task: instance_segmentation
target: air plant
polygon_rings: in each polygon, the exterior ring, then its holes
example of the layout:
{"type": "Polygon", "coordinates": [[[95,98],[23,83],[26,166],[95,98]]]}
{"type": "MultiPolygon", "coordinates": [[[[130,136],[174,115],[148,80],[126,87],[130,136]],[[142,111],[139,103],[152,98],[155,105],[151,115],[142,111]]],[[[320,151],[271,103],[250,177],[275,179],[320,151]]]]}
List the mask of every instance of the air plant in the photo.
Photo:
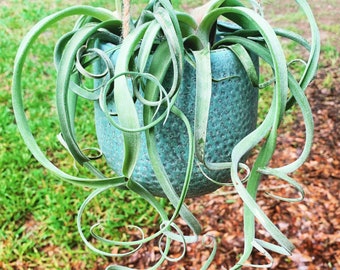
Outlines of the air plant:
{"type": "MultiPolygon", "coordinates": [[[[244,203],[244,252],[233,269],[243,267],[254,248],[260,251],[272,262],[269,251],[289,255],[294,247],[263,211],[256,201],[257,192],[263,175],[272,175],[285,181],[300,193],[300,198],[284,198],[273,195],[277,200],[296,201],[303,199],[303,188],[289,175],[302,165],[308,156],[312,145],[313,129],[312,113],[304,92],[316,72],[320,47],[318,30],[311,9],[305,0],[296,1],[305,14],[311,28],[311,39],[310,43],[295,32],[273,28],[263,16],[260,5],[256,1],[214,0],[193,12],[196,16],[174,10],[169,0],[151,0],[136,19],[122,20],[110,10],[88,6],[73,6],[55,13],[41,20],[25,36],[18,50],[15,61],[12,90],[13,96],[13,106],[19,131],[31,152],[40,163],[65,181],[94,189],[79,209],[77,223],[80,235],[90,249],[106,256],[121,256],[130,255],[151,240],[160,239],[161,259],[149,269],[156,269],[166,260],[174,260],[168,256],[172,240],[183,243],[183,253],[179,260],[185,255],[186,245],[198,241],[201,230],[200,224],[184,203],[186,198],[209,193],[224,185],[232,185],[244,203]],[[38,36],[57,22],[75,15],[79,17],[72,31],[63,35],[55,45],[54,60],[57,72],[56,93],[60,129],[59,140],[77,162],[89,170],[96,178],[84,178],[68,174],[56,167],[41,149],[31,131],[25,111],[22,85],[23,69],[28,53],[38,36]],[[160,214],[161,222],[159,232],[145,237],[142,228],[131,226],[140,233],[140,239],[126,242],[103,238],[98,232],[101,223],[94,224],[90,229],[92,237],[107,244],[130,247],[132,251],[122,254],[114,254],[99,249],[84,236],[81,219],[86,207],[91,200],[108,189],[128,189],[142,197],[160,214]],[[208,125],[212,120],[211,113],[217,107],[212,102],[215,83],[233,80],[235,76],[237,80],[244,76],[246,86],[245,91],[237,94],[240,99],[250,91],[253,100],[245,99],[244,106],[253,101],[252,109],[241,121],[251,118],[251,124],[230,143],[222,144],[222,155],[215,151],[214,140],[209,137],[208,125]],[[301,110],[305,126],[305,142],[303,150],[297,159],[282,167],[272,168],[268,166],[276,146],[279,127],[286,113],[294,105],[301,110]],[[91,100],[94,104],[99,148],[97,157],[88,156],[78,143],[75,118],[79,99],[91,100]],[[310,53],[300,77],[292,74],[279,38],[291,39],[310,53]],[[212,73],[213,58],[212,54],[217,51],[227,52],[235,61],[223,60],[225,65],[233,70],[234,61],[243,73],[216,79],[212,73]],[[256,126],[257,91],[271,84],[273,90],[270,108],[263,121],[256,126]],[[94,158],[106,157],[116,175],[108,177],[92,163],[94,158]],[[268,82],[259,82],[259,60],[271,67],[273,79],[268,82]],[[255,237],[255,218],[277,243],[273,244],[255,237]],[[184,138],[184,148],[174,155],[181,155],[176,164],[165,159],[175,149],[179,139],[184,138]],[[175,208],[171,214],[165,212],[157,197],[165,196],[175,208]],[[184,235],[175,220],[179,215],[192,230],[192,235],[184,235]],[[252,166],[245,164],[246,156],[255,148],[259,148],[259,152],[252,166]],[[188,98],[186,80],[192,81],[194,88],[191,94],[194,98],[189,105],[185,99],[188,98]],[[174,129],[178,137],[161,139],[174,129]],[[215,154],[219,157],[210,161],[206,156],[215,154]],[[195,178],[205,179],[196,185],[195,178]],[[174,176],[174,167],[181,171],[174,176]],[[194,79],[185,77],[191,72],[194,79]],[[129,29],[123,36],[122,28],[129,29]],[[246,175],[241,176],[240,170],[244,170],[246,175]],[[212,150],[207,150],[209,143],[212,150]]],[[[216,120],[222,127],[221,133],[230,126],[228,113],[243,105],[236,105],[232,102],[221,109],[220,118],[216,120]]],[[[211,255],[201,268],[206,270],[212,262],[217,248],[217,243],[214,238],[206,235],[214,243],[211,255]]],[[[130,269],[122,266],[110,266],[109,269],[130,269]]],[[[222,89],[222,94],[229,95],[230,89],[222,89]]],[[[239,128],[232,126],[236,135],[239,128]]]]}

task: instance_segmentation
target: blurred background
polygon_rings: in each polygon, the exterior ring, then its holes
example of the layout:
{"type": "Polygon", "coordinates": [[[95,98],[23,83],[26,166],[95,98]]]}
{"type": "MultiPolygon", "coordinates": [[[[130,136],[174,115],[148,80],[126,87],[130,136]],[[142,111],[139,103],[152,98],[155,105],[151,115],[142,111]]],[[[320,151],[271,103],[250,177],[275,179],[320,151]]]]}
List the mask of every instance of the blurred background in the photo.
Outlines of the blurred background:
{"type": "MultiPolygon", "coordinates": [[[[148,245],[135,255],[124,259],[111,259],[97,255],[85,247],[77,231],[75,219],[79,207],[91,190],[64,183],[41,167],[26,148],[17,130],[11,104],[11,85],[12,69],[16,51],[25,33],[36,23],[47,15],[66,7],[78,4],[89,4],[114,10],[114,1],[97,0],[93,1],[54,0],[31,1],[27,0],[0,0],[0,202],[0,269],[103,269],[112,262],[142,268],[153,264],[157,254],[157,243],[148,245]]],[[[315,143],[309,160],[294,176],[304,187],[306,196],[303,202],[292,204],[276,201],[265,196],[265,191],[273,189],[278,195],[285,191],[272,179],[265,180],[259,196],[259,203],[277,225],[293,242],[297,248],[291,257],[274,255],[274,269],[340,269],[340,214],[339,210],[340,166],[340,73],[339,42],[340,26],[339,22],[340,6],[338,0],[310,1],[321,31],[322,51],[319,70],[314,81],[306,91],[311,104],[315,121],[315,143]]],[[[76,18],[61,22],[54,30],[49,30],[42,35],[29,56],[25,69],[25,79],[23,83],[28,114],[34,133],[40,136],[39,143],[53,161],[70,173],[83,174],[74,168],[72,159],[68,157],[55,138],[58,133],[54,103],[55,72],[52,55],[55,41],[64,33],[72,28],[76,18]]],[[[205,232],[209,232],[217,237],[219,245],[218,253],[210,269],[227,269],[236,262],[242,251],[243,244],[242,221],[242,203],[231,189],[223,188],[214,193],[187,201],[190,208],[199,219],[205,232]]],[[[117,190],[110,190],[92,202],[84,223],[106,218],[112,222],[113,236],[124,240],[124,228],[134,222],[146,228],[150,234],[158,229],[158,216],[145,201],[128,192],[117,190]]],[[[275,26],[292,28],[309,39],[309,30],[294,1],[283,0],[279,1],[262,1],[265,15],[275,26]]],[[[273,162],[278,165],[286,163],[305,136],[299,111],[294,109],[280,130],[278,149],[273,162]]],[[[188,248],[188,255],[178,264],[167,263],[163,269],[199,269],[210,249],[199,244],[188,248]]],[[[95,138],[94,127],[84,112],[80,127],[83,136],[87,142],[95,138]]],[[[186,10],[201,5],[204,1],[186,0],[172,2],[176,8],[186,10]]],[[[148,1],[132,1],[132,11],[135,15],[148,1]]],[[[295,44],[285,44],[294,58],[299,51],[295,44]]],[[[260,98],[262,104],[260,110],[266,111],[268,99],[264,92],[260,98]]],[[[260,261],[262,257],[255,253],[252,260],[260,261]]],[[[84,104],[85,111],[91,112],[92,108],[84,104]]],[[[260,226],[257,232],[265,234],[260,226]]],[[[166,208],[167,201],[160,199],[166,208]]]]}

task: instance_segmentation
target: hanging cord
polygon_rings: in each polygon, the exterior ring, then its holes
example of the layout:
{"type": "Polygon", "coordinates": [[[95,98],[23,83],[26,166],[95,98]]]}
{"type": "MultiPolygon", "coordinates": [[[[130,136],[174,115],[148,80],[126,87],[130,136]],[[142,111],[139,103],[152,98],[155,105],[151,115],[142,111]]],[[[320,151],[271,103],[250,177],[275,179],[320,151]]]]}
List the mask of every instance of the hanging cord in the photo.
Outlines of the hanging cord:
{"type": "Polygon", "coordinates": [[[123,23],[123,32],[122,34],[124,39],[129,33],[130,29],[129,30],[130,18],[130,0],[123,0],[123,19],[122,17],[123,23]]]}

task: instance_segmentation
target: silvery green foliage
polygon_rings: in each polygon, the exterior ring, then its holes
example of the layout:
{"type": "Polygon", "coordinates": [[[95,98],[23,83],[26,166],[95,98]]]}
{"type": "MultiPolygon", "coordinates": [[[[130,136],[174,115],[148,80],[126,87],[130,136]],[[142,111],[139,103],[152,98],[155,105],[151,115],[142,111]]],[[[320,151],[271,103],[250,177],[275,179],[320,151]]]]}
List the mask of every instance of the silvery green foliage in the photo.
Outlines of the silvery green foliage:
{"type": "MultiPolygon", "coordinates": [[[[166,260],[174,260],[168,256],[172,240],[183,243],[183,254],[175,260],[179,260],[185,255],[186,245],[200,240],[201,226],[183,202],[188,193],[193,170],[197,163],[213,170],[228,170],[232,184],[244,203],[244,226],[245,242],[243,254],[233,269],[243,267],[254,248],[260,251],[272,262],[271,251],[289,256],[294,246],[271,221],[256,202],[256,196],[262,175],[273,175],[285,181],[295,188],[301,196],[297,199],[275,197],[282,200],[293,201],[303,198],[303,188],[289,175],[304,163],[311,149],[313,133],[313,123],[312,114],[304,92],[315,74],[320,50],[318,29],[309,6],[305,0],[296,1],[305,14],[311,30],[311,39],[310,43],[295,33],[280,29],[273,29],[263,16],[236,0],[219,0],[211,1],[201,9],[198,22],[188,13],[175,11],[168,0],[154,0],[149,3],[136,21],[131,22],[131,32],[122,40],[121,33],[122,22],[109,10],[87,6],[74,6],[53,14],[41,20],[27,33],[18,50],[15,62],[12,88],[14,112],[19,129],[28,147],[40,163],[64,180],[75,184],[95,188],[80,208],[77,222],[80,234],[87,246],[92,250],[106,256],[126,256],[136,251],[144,244],[157,238],[160,242],[161,258],[151,269],[156,269],[166,260]],[[231,152],[230,159],[223,162],[206,162],[207,131],[212,81],[210,52],[226,47],[234,53],[242,64],[250,81],[256,89],[267,84],[258,81],[257,69],[250,55],[254,55],[272,67],[274,84],[271,105],[267,114],[260,124],[237,142],[231,152]],[[25,59],[38,36],[59,21],[75,15],[80,17],[73,30],[60,38],[55,50],[55,64],[58,75],[56,86],[57,107],[61,132],[59,139],[77,162],[94,174],[96,178],[83,178],[67,174],[55,166],[40,148],[30,130],[28,119],[25,113],[22,83],[25,59]],[[87,204],[106,190],[114,188],[127,188],[144,198],[158,211],[161,221],[160,230],[152,236],[145,236],[142,229],[135,226],[130,227],[140,233],[140,240],[124,242],[107,239],[97,233],[102,224],[98,223],[91,226],[91,235],[98,240],[111,245],[130,247],[130,251],[123,254],[114,254],[99,249],[86,238],[83,232],[81,219],[87,204]],[[78,98],[90,99],[97,104],[110,123],[119,133],[124,146],[120,172],[115,177],[108,177],[91,163],[93,159],[101,156],[101,151],[96,157],[88,156],[79,146],[75,132],[75,114],[78,98]],[[158,152],[155,130],[165,125],[170,116],[178,118],[188,139],[182,190],[176,192],[158,152]],[[295,103],[302,112],[306,133],[304,149],[296,160],[282,167],[272,168],[268,166],[276,146],[278,129],[287,111],[295,103]],[[172,214],[167,213],[146,185],[134,180],[133,175],[142,147],[142,136],[144,136],[149,160],[160,187],[173,206],[172,214]],[[190,122],[187,116],[176,104],[182,84],[185,63],[191,63],[196,71],[196,98],[194,123],[190,122]],[[309,52],[309,57],[299,78],[292,77],[279,36],[293,40],[309,52]],[[255,237],[255,218],[275,240],[276,244],[269,243],[255,237]],[[252,167],[243,164],[244,158],[250,151],[260,145],[260,151],[252,167]],[[184,235],[175,221],[180,215],[192,230],[192,235],[184,235]],[[94,80],[94,88],[89,90],[83,79],[94,80]],[[172,80],[165,84],[163,79],[171,68],[172,80]],[[231,24],[217,22],[221,16],[233,23],[231,24]],[[239,173],[240,168],[246,170],[246,176],[241,179],[239,173]],[[108,51],[100,47],[103,43],[110,44],[108,51]],[[142,104],[142,119],[139,110],[135,104],[142,104]],[[98,67],[98,62],[102,68],[90,70],[91,66],[98,67]],[[115,52],[118,58],[112,62],[112,56],[115,52]],[[112,108],[108,101],[111,97],[114,101],[112,108]]],[[[206,270],[214,258],[217,246],[216,241],[208,235],[202,239],[214,243],[211,255],[201,268],[206,270]]],[[[130,269],[122,266],[110,266],[109,269],[130,269]]],[[[257,10],[261,10],[260,6],[251,1],[257,10]]]]}

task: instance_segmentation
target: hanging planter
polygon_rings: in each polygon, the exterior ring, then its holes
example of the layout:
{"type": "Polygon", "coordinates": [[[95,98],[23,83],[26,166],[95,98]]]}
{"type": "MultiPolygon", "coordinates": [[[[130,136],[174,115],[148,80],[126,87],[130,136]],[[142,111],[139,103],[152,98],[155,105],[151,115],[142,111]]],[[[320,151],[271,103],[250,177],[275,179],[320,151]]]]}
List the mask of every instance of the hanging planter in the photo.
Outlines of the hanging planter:
{"type": "MultiPolygon", "coordinates": [[[[207,88],[197,88],[197,77],[201,76],[206,77],[206,70],[200,70],[186,60],[183,69],[183,78],[174,105],[187,117],[191,128],[198,125],[204,125],[204,116],[207,127],[203,127],[206,138],[197,138],[196,148],[200,147],[198,140],[205,140],[204,155],[194,157],[191,179],[187,193],[187,197],[199,196],[213,191],[230,181],[230,174],[229,165],[221,166],[223,162],[230,162],[232,149],[239,141],[255,129],[257,120],[258,89],[253,84],[239,59],[230,48],[212,50],[209,57],[211,64],[211,89],[209,94],[207,88]],[[200,98],[207,100],[207,114],[203,116],[196,105],[201,102],[200,98]],[[221,168],[214,169],[214,165],[219,163],[221,168]]],[[[185,125],[181,119],[173,113],[170,113],[165,121],[153,127],[155,147],[170,182],[175,191],[179,196],[183,188],[189,154],[188,150],[189,138],[185,125]]],[[[109,115],[98,100],[95,104],[97,135],[99,145],[108,163],[115,172],[122,174],[124,151],[124,140],[121,136],[121,131],[112,124],[112,120],[118,122],[118,116],[109,115]]],[[[156,165],[150,159],[148,151],[147,142],[150,138],[146,135],[141,137],[141,149],[131,178],[146,188],[155,196],[166,196],[153,169],[156,165]]],[[[110,112],[115,112],[114,95],[110,95],[104,102],[110,112]]],[[[142,122],[144,103],[137,99],[135,103],[140,122],[142,122]]],[[[166,113],[166,106],[157,113],[156,118],[166,113]]],[[[164,83],[170,90],[171,82],[164,83]]],[[[167,76],[164,80],[173,78],[171,76],[167,76]]],[[[161,60],[158,65],[163,65],[161,60]]]]}
{"type": "MultiPolygon", "coordinates": [[[[91,232],[94,237],[107,243],[132,247],[135,252],[143,244],[158,237],[162,240],[166,239],[161,258],[153,268],[160,266],[167,258],[172,240],[182,242],[185,250],[186,244],[197,241],[201,230],[199,223],[184,204],[185,198],[198,196],[212,192],[224,185],[232,185],[244,202],[244,219],[245,247],[244,254],[234,268],[239,268],[246,262],[254,248],[264,253],[268,259],[273,260],[267,250],[289,255],[294,246],[289,241],[270,220],[256,203],[256,194],[262,175],[273,175],[289,183],[303,196],[303,190],[289,175],[304,163],[312,145],[313,123],[310,109],[304,91],[315,74],[319,53],[319,34],[311,11],[306,1],[297,0],[311,26],[312,38],[310,43],[295,33],[280,29],[273,29],[263,16],[239,1],[213,0],[195,12],[195,17],[186,13],[175,11],[168,0],[150,1],[137,20],[119,20],[110,10],[85,6],[75,6],[48,16],[31,29],[24,39],[18,51],[14,67],[13,88],[13,106],[19,129],[27,145],[39,162],[65,180],[76,184],[96,188],[80,208],[77,221],[80,234],[89,248],[105,256],[123,256],[97,249],[83,234],[81,218],[87,204],[96,196],[110,188],[129,189],[147,200],[159,213],[162,220],[160,230],[152,236],[144,237],[140,228],[141,240],[123,242],[104,239],[95,232],[100,224],[92,225],[91,232]],[[74,28],[60,38],[55,49],[55,63],[58,74],[56,87],[57,107],[61,132],[58,138],[77,162],[95,175],[96,179],[78,177],[66,174],[55,166],[41,150],[30,130],[23,103],[22,82],[23,66],[28,52],[37,37],[56,22],[73,15],[81,15],[74,28]],[[299,107],[304,118],[306,133],[305,147],[298,159],[280,168],[268,168],[275,148],[278,128],[286,112],[294,103],[299,107]],[[75,116],[79,98],[93,101],[95,112],[94,116],[99,148],[97,157],[89,156],[78,145],[75,116]],[[293,40],[309,51],[310,56],[299,79],[292,76],[279,40],[279,36],[293,40]],[[271,67],[273,72],[273,84],[272,103],[264,120],[257,126],[258,90],[270,83],[259,82],[259,59],[271,67]],[[274,245],[255,238],[254,229],[256,218],[278,243],[274,245]],[[108,177],[91,162],[96,158],[104,158],[115,173],[115,177],[108,177]],[[195,236],[185,236],[174,221],[179,215],[186,221],[195,236]],[[155,197],[167,197],[175,209],[170,217],[155,197]],[[260,150],[255,162],[251,166],[244,164],[250,151],[260,145],[260,150]],[[240,170],[244,171],[241,178],[240,170]]],[[[216,248],[216,242],[214,250],[202,269],[206,269],[212,261],[216,248]]],[[[255,1],[249,1],[257,10],[262,9],[255,1]]],[[[297,200],[275,197],[284,200],[297,200]]],[[[115,266],[111,269],[124,269],[115,266]]]]}

